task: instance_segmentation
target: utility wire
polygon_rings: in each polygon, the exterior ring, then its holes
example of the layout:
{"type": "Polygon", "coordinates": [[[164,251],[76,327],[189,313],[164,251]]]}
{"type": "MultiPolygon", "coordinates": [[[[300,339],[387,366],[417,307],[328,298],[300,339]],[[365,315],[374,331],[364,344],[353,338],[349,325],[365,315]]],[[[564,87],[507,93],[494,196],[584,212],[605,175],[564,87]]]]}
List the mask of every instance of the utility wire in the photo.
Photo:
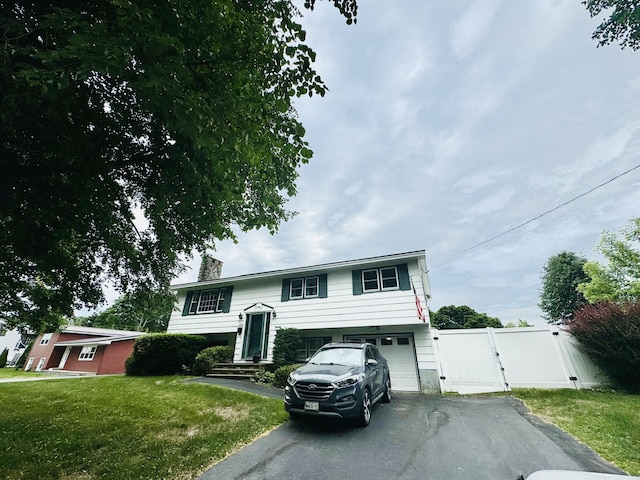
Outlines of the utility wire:
{"type": "Polygon", "coordinates": [[[569,204],[580,198],[585,196],[602,187],[631,172],[639,168],[640,168],[640,164],[635,166],[596,186],[585,192],[551,209],[499,234],[492,237],[484,241],[474,245],[464,250],[457,252],[454,257],[477,248],[516,230],[569,204]]]}

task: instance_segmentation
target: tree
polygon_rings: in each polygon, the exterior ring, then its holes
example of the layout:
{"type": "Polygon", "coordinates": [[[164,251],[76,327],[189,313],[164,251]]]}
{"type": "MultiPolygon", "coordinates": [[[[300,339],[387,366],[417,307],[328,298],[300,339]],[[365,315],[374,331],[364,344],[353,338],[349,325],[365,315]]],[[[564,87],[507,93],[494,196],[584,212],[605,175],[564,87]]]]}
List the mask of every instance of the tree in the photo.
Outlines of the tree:
{"type": "Polygon", "coordinates": [[[526,320],[520,319],[519,319],[515,322],[509,322],[503,326],[506,328],[516,328],[516,327],[520,328],[525,327],[530,327],[534,325],[529,324],[526,320]]]}
{"type": "Polygon", "coordinates": [[[581,292],[577,288],[580,283],[587,281],[588,277],[583,268],[587,262],[586,258],[581,257],[573,252],[565,251],[549,258],[543,269],[539,308],[544,312],[543,316],[549,323],[560,324],[571,318],[576,310],[588,303],[581,292]]]}
{"type": "Polygon", "coordinates": [[[604,301],[592,305],[588,305],[577,311],[575,317],[567,325],[568,330],[578,342],[582,351],[591,358],[602,371],[616,384],[634,392],[640,392],[640,302],[625,302],[618,304],[604,301]]]}
{"type": "Polygon", "coordinates": [[[0,368],[5,368],[6,366],[7,361],[8,357],[8,352],[9,354],[8,348],[4,348],[0,354],[0,368]]]}
{"type": "Polygon", "coordinates": [[[603,265],[596,261],[589,262],[583,267],[588,276],[588,280],[577,287],[590,303],[605,301],[619,303],[631,301],[640,301],[640,218],[629,220],[629,225],[619,232],[620,237],[612,232],[603,231],[597,250],[607,259],[607,264],[603,265]]]}
{"type": "Polygon", "coordinates": [[[591,37],[598,42],[598,46],[602,46],[610,44],[614,42],[618,42],[622,49],[629,47],[636,51],[640,46],[640,10],[638,9],[637,2],[626,0],[586,0],[582,2],[586,7],[592,18],[597,16],[606,11],[611,14],[597,28],[591,37]]]}
{"type": "MultiPolygon", "coordinates": [[[[21,325],[37,331],[84,306],[94,307],[104,301],[102,285],[109,280],[124,294],[142,286],[152,291],[165,288],[180,268],[180,258],[212,249],[216,240],[234,238],[234,228],[245,231],[265,227],[273,233],[292,213],[285,209],[286,200],[296,193],[297,168],[312,156],[292,102],[297,95],[324,95],[326,87],[312,67],[316,54],[304,43],[306,33],[296,21],[299,11],[289,0],[177,0],[172,2],[103,0],[64,0],[50,1],[17,0],[0,3],[0,26],[4,43],[0,65],[0,313],[11,327],[21,325]]],[[[332,0],[350,24],[356,19],[356,0],[332,0]]],[[[312,9],[316,0],[306,0],[305,6],[312,9]]]]}
{"type": "Polygon", "coordinates": [[[144,289],[139,289],[132,293],[128,293],[118,298],[113,305],[101,312],[78,320],[82,325],[94,327],[153,332],[165,332],[175,303],[175,296],[172,292],[167,290],[157,292],[144,289]]]}
{"type": "Polygon", "coordinates": [[[490,317],[485,313],[480,313],[465,305],[461,306],[450,305],[442,307],[435,313],[430,312],[431,323],[434,328],[441,329],[480,328],[490,327],[499,328],[504,327],[498,318],[490,317]]]}

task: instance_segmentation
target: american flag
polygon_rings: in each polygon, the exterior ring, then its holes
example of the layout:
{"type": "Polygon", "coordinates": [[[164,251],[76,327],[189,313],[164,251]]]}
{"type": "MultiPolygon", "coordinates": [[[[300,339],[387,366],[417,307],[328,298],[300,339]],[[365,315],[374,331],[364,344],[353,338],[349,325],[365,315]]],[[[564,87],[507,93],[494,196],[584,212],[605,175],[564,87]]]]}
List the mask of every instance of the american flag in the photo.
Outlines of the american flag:
{"type": "Polygon", "coordinates": [[[426,318],[422,308],[420,300],[412,281],[413,294],[414,292],[416,306],[417,310],[418,318],[424,322],[426,322],[426,318]]]}

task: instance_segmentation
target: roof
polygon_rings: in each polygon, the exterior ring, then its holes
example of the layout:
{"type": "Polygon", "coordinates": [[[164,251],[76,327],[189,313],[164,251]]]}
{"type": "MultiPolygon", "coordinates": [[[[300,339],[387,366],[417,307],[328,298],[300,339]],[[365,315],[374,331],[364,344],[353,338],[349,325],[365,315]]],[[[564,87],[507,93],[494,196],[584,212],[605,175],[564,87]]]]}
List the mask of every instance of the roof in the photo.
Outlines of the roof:
{"type": "Polygon", "coordinates": [[[126,336],[121,336],[93,337],[74,340],[63,341],[55,343],[55,346],[75,346],[98,345],[108,345],[114,342],[129,340],[134,340],[141,335],[128,335],[126,336]]]}
{"type": "Polygon", "coordinates": [[[283,277],[287,276],[313,272],[319,272],[333,270],[349,267],[376,265],[383,263],[388,263],[412,259],[420,259],[425,257],[425,250],[418,250],[409,252],[380,256],[344,261],[279,270],[256,273],[199,282],[177,284],[170,286],[175,290],[179,290],[201,286],[220,285],[224,285],[259,279],[275,277],[283,277]]]}
{"type": "Polygon", "coordinates": [[[61,328],[61,332],[65,333],[76,334],[92,335],[99,336],[132,336],[130,335],[138,336],[146,334],[145,332],[126,330],[111,329],[91,327],[70,325],[68,325],[61,328]]]}

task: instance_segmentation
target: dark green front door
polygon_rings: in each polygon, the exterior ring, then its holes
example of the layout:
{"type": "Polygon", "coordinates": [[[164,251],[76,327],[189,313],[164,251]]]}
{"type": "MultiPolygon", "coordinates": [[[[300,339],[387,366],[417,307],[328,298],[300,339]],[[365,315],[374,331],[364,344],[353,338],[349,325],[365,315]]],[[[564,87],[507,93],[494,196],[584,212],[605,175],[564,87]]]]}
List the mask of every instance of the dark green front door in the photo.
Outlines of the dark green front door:
{"type": "Polygon", "coordinates": [[[257,351],[262,359],[266,356],[266,337],[268,330],[268,324],[267,315],[263,313],[262,313],[248,315],[246,332],[244,346],[243,358],[248,359],[252,358],[257,351]]]}

